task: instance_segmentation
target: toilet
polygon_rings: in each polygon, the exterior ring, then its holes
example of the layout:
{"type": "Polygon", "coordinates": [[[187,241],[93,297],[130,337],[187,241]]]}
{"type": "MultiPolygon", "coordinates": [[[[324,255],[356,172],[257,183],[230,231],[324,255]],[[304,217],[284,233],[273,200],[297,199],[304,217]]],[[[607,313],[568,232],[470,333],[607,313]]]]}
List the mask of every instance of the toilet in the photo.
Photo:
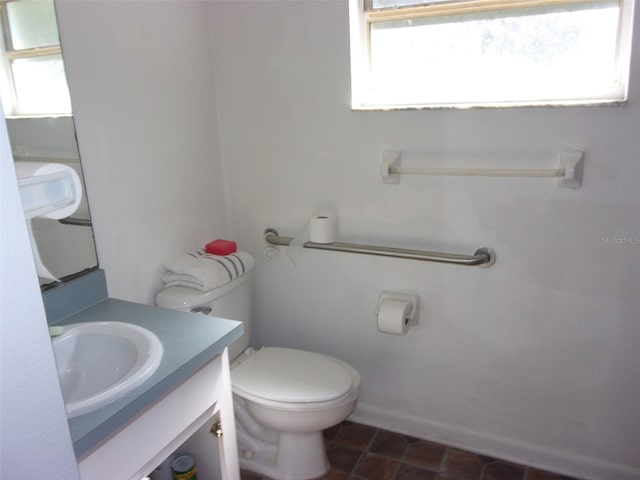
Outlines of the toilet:
{"type": "Polygon", "coordinates": [[[178,286],[166,287],[156,295],[156,304],[160,307],[243,321],[244,334],[229,347],[229,354],[240,467],[277,480],[302,480],[318,477],[328,472],[329,464],[324,447],[322,431],[341,422],[353,412],[361,392],[360,375],[353,367],[340,360],[324,354],[294,349],[270,346],[254,349],[249,347],[251,327],[251,271],[209,292],[178,286]]]}

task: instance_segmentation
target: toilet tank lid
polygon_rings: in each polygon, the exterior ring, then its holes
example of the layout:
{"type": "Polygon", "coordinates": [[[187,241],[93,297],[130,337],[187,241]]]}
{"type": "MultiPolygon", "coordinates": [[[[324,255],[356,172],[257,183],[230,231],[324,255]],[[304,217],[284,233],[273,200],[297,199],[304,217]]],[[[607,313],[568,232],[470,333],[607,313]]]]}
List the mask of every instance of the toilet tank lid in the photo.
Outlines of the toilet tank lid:
{"type": "Polygon", "coordinates": [[[352,387],[352,376],[340,363],[331,357],[322,354],[292,349],[275,347],[264,347],[231,370],[233,391],[239,395],[243,393],[268,400],[290,403],[301,403],[322,402],[337,399],[348,393],[352,387]]]}
{"type": "Polygon", "coordinates": [[[206,291],[202,291],[192,288],[177,286],[165,287],[157,293],[155,300],[155,304],[160,307],[176,310],[189,310],[195,307],[207,305],[238,287],[245,282],[250,280],[251,272],[248,273],[214,289],[206,291]]]}

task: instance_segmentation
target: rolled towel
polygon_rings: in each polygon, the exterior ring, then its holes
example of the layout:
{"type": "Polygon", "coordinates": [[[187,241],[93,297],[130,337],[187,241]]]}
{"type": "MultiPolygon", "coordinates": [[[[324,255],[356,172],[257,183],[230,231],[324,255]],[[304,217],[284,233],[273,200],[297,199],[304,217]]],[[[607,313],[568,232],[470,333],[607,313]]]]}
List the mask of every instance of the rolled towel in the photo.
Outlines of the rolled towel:
{"type": "Polygon", "coordinates": [[[251,271],[254,264],[254,258],[246,252],[238,251],[232,254],[222,256],[209,254],[201,249],[174,258],[163,263],[160,267],[160,277],[166,286],[182,286],[197,289],[203,291],[208,291],[225,284],[251,271]]]}

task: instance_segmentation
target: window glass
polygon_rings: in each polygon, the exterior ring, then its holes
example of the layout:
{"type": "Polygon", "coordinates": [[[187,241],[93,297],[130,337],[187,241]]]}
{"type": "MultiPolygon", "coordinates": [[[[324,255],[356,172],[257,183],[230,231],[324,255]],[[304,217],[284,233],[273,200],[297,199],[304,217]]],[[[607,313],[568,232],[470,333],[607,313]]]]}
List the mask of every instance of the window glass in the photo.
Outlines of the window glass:
{"type": "Polygon", "coordinates": [[[3,48],[0,52],[0,90],[4,111],[7,116],[60,115],[67,115],[71,113],[71,105],[61,53],[53,0],[16,0],[7,2],[0,0],[0,25],[2,29],[3,48]]]}
{"type": "Polygon", "coordinates": [[[372,0],[369,10],[353,8],[359,0],[351,0],[352,88],[355,108],[434,106],[484,106],[590,104],[618,102],[626,100],[633,3],[626,0],[579,1],[534,1],[492,2],[487,0],[467,1],[433,1],[426,5],[415,0],[372,0]]]}
{"type": "Polygon", "coordinates": [[[38,0],[22,0],[7,3],[7,13],[13,47],[14,50],[23,50],[25,49],[59,45],[59,39],[53,2],[38,0]]]}
{"type": "Polygon", "coordinates": [[[42,114],[54,114],[70,112],[70,101],[62,56],[59,54],[32,58],[17,59],[11,62],[11,66],[14,79],[17,101],[17,107],[18,111],[35,112],[42,114]]]}
{"type": "Polygon", "coordinates": [[[491,102],[498,101],[506,96],[547,99],[580,97],[590,86],[614,86],[617,80],[616,51],[618,8],[609,8],[569,12],[558,12],[525,16],[510,16],[494,14],[483,14],[461,17],[439,17],[416,20],[375,23],[371,25],[371,70],[372,88],[380,93],[384,100],[402,104],[414,102],[474,101],[478,99],[491,102]],[[460,98],[461,87],[468,91],[460,98]]]}

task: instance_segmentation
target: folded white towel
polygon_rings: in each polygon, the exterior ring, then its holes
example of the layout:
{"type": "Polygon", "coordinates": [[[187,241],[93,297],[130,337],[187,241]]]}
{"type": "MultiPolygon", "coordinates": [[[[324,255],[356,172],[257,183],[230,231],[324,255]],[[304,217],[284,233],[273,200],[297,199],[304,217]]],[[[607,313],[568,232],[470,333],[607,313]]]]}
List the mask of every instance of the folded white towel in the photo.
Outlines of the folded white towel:
{"type": "Polygon", "coordinates": [[[251,271],[254,264],[254,258],[246,252],[238,251],[232,254],[223,256],[208,254],[203,250],[197,250],[174,258],[163,263],[160,267],[161,271],[160,276],[166,286],[185,286],[203,291],[207,291],[227,283],[251,271]]]}

